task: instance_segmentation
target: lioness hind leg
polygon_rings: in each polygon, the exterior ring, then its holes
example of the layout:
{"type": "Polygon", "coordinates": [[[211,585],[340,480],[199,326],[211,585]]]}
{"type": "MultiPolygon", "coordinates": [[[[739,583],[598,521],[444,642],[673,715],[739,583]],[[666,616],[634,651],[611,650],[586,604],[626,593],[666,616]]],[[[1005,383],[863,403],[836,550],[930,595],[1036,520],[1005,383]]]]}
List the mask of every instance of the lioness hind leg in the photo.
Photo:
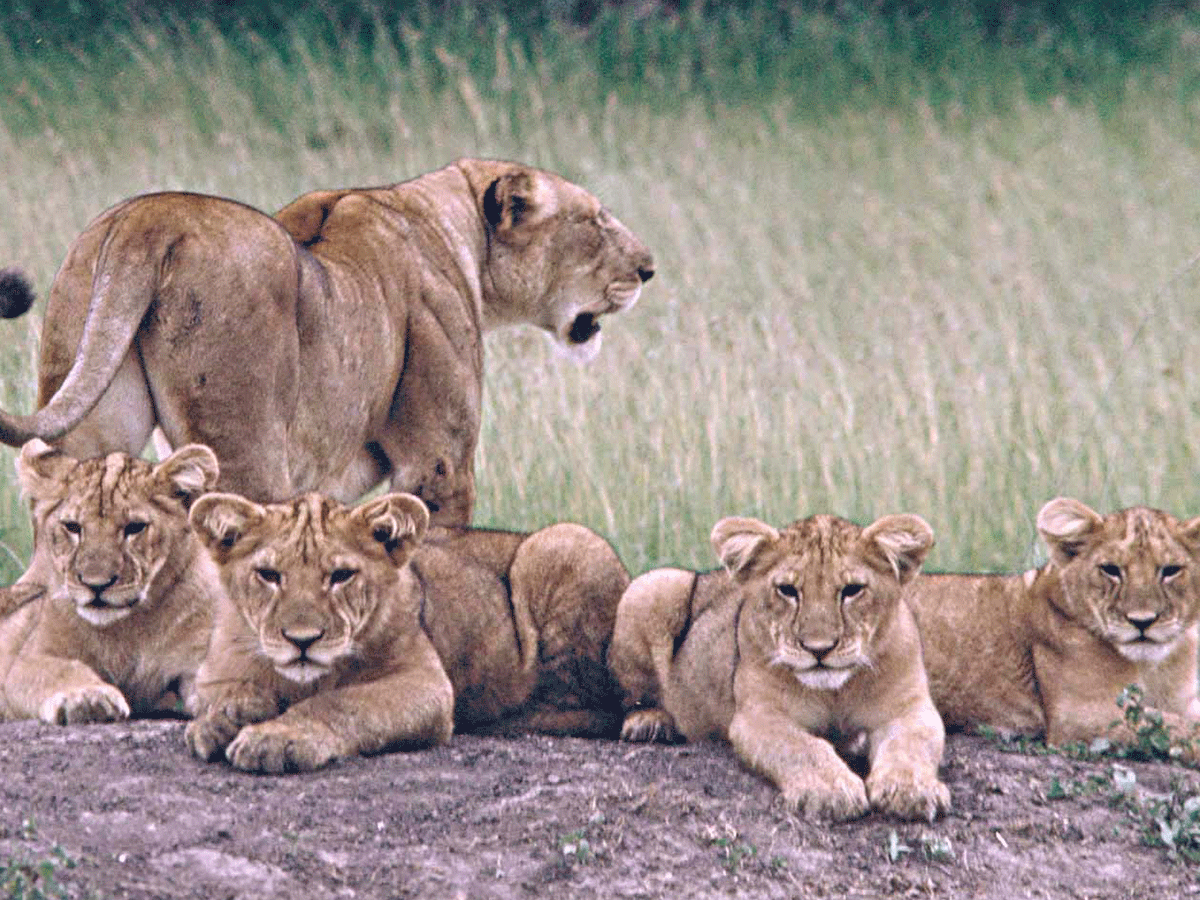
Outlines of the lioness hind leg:
{"type": "Polygon", "coordinates": [[[640,707],[656,709],[661,705],[663,685],[667,682],[678,639],[686,630],[690,616],[690,600],[695,577],[694,573],[675,568],[661,568],[641,575],[629,584],[618,605],[612,641],[608,654],[608,665],[620,684],[624,709],[631,710],[640,707]]]}

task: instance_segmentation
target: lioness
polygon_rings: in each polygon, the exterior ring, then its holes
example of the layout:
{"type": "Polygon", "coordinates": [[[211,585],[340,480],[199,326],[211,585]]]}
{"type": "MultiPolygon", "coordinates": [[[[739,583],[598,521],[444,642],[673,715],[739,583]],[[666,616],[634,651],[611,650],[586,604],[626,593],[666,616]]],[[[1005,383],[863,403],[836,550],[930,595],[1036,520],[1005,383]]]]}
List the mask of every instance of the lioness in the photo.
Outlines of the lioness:
{"type": "Polygon", "coordinates": [[[670,568],[651,571],[634,580],[620,601],[609,660],[623,690],[627,713],[621,736],[628,740],[727,738],[743,762],[778,784],[787,805],[814,817],[853,818],[873,808],[911,819],[931,819],[949,807],[949,792],[937,777],[944,741],[943,725],[928,695],[916,625],[901,599],[902,587],[913,579],[933,542],[932,530],[914,515],[888,515],[864,529],[837,517],[823,515],[796,522],[780,531],[752,518],[725,518],[715,525],[710,540],[725,569],[701,574],[670,568]],[[860,745],[865,737],[871,768],[865,782],[842,761],[830,740],[860,745]]]}
{"type": "MultiPolygon", "coordinates": [[[[1105,736],[1124,744],[1136,742],[1136,734],[1124,723],[1110,728],[1122,715],[1115,701],[1130,683],[1141,686],[1146,703],[1162,712],[1168,729],[1180,737],[1195,736],[1200,717],[1200,702],[1197,698],[1197,637],[1200,614],[1200,517],[1183,523],[1160,511],[1137,507],[1102,516],[1074,498],[1057,498],[1043,506],[1036,524],[1051,553],[1045,566],[1021,575],[922,575],[907,594],[921,630],[932,695],[949,728],[987,725],[1008,733],[1045,736],[1049,743],[1059,744],[1105,736]]],[[[1195,745],[1179,747],[1185,759],[1199,760],[1195,745]]]]}
{"type": "MultiPolygon", "coordinates": [[[[0,440],[16,445],[36,435],[82,458],[115,450],[140,453],[157,422],[172,447],[194,441],[212,446],[221,461],[221,487],[261,501],[280,501],[313,489],[350,501],[390,476],[391,486],[422,496],[439,523],[469,523],[475,498],[473,463],[480,425],[484,329],[525,322],[544,329],[578,358],[588,359],[600,349],[600,317],[630,307],[653,272],[653,259],[643,244],[586,190],[550,173],[512,163],[464,158],[442,169],[391,187],[321,191],[303,195],[273,217],[230,200],[182,192],[137,196],[106,211],[75,240],[52,286],[41,339],[38,412],[28,418],[0,413],[0,440]]],[[[0,296],[0,309],[21,310],[22,298],[0,296]]],[[[9,278],[0,280],[0,292],[13,290],[9,278]]]]}
{"type": "Polygon", "coordinates": [[[213,603],[220,590],[215,568],[188,524],[188,509],[195,497],[215,484],[219,473],[216,458],[206,446],[187,445],[157,465],[119,453],[79,462],[35,439],[24,446],[17,460],[18,478],[32,508],[35,548],[27,575],[34,584],[18,582],[11,595],[24,603],[0,622],[0,718],[34,718],[61,724],[117,720],[155,712],[180,700],[185,713],[194,710],[193,680],[206,652],[213,603]]]}
{"type": "Polygon", "coordinates": [[[317,769],[340,757],[446,742],[453,730],[486,727],[571,734],[614,734],[620,723],[620,701],[603,661],[618,601],[629,576],[609,544],[582,525],[558,524],[528,535],[468,529],[433,530],[423,543],[429,514],[419,499],[402,493],[386,495],[351,508],[313,493],[286,504],[261,506],[231,494],[208,494],[194,505],[191,521],[219,565],[229,595],[218,608],[210,650],[198,677],[203,712],[185,731],[190,751],[204,760],[223,755],[237,768],[274,773],[317,769]]]}

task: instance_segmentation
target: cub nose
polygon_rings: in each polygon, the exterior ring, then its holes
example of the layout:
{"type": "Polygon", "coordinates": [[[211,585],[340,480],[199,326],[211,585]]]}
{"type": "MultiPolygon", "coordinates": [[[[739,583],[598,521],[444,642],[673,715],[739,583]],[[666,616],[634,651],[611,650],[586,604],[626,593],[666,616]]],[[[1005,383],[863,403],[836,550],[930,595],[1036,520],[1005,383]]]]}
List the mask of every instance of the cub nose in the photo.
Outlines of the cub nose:
{"type": "Polygon", "coordinates": [[[1143,633],[1158,620],[1159,615],[1152,611],[1133,611],[1126,614],[1127,621],[1136,628],[1143,633]]]}
{"type": "Polygon", "coordinates": [[[644,283],[649,281],[655,275],[655,270],[652,262],[638,267],[637,272],[639,279],[644,283]]]}
{"type": "Polygon", "coordinates": [[[290,628],[282,628],[282,636],[303,654],[325,634],[324,629],[306,628],[302,627],[290,628]]]}
{"type": "Polygon", "coordinates": [[[92,573],[80,574],[79,578],[81,583],[90,590],[97,598],[101,596],[103,592],[117,582],[118,576],[115,574],[105,576],[92,573]]]}
{"type": "Polygon", "coordinates": [[[801,642],[802,648],[813,656],[818,663],[836,646],[836,640],[824,639],[815,639],[801,642]]]}

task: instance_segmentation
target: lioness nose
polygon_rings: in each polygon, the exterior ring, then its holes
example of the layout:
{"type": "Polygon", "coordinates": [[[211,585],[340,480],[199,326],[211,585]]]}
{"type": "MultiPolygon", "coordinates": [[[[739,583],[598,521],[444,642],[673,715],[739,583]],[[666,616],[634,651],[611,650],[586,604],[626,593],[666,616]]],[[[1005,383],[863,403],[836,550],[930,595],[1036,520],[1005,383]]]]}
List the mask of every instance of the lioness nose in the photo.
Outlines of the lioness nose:
{"type": "Polygon", "coordinates": [[[836,640],[826,639],[813,639],[809,640],[801,641],[801,646],[814,657],[817,661],[821,661],[836,645],[836,640]]]}
{"type": "Polygon", "coordinates": [[[282,628],[282,636],[299,649],[303,653],[318,641],[324,634],[324,630],[309,628],[282,628]]]}
{"type": "Polygon", "coordinates": [[[118,579],[118,575],[100,575],[93,573],[79,574],[80,582],[97,596],[103,593],[103,591],[115,584],[118,579]]]}
{"type": "Polygon", "coordinates": [[[1158,614],[1152,611],[1134,611],[1126,614],[1126,618],[1134,627],[1143,632],[1155,623],[1159,618],[1158,614]]]}

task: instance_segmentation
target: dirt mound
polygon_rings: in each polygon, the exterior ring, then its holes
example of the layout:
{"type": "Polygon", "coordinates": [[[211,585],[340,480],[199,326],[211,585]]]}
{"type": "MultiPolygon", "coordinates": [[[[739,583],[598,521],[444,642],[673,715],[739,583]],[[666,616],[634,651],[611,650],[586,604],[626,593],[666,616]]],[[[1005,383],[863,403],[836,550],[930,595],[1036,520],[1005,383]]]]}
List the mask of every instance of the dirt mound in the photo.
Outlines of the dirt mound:
{"type": "Polygon", "coordinates": [[[535,736],[514,739],[460,736],[441,749],[347,761],[321,773],[278,777],[251,776],[191,759],[184,750],[181,722],[154,722],[61,728],[26,722],[1,725],[0,873],[7,897],[21,878],[48,897],[153,898],[350,898],[713,897],[794,898],[889,896],[1159,898],[1200,895],[1200,869],[1162,846],[1164,835],[1179,845],[1200,840],[1188,827],[1182,801],[1200,793],[1200,773],[1175,766],[1009,753],[983,738],[952,736],[942,772],[955,798],[952,815],[932,826],[895,822],[876,816],[837,826],[808,823],[784,812],[771,786],[741,768],[721,745],[648,746],[535,736]]]}

